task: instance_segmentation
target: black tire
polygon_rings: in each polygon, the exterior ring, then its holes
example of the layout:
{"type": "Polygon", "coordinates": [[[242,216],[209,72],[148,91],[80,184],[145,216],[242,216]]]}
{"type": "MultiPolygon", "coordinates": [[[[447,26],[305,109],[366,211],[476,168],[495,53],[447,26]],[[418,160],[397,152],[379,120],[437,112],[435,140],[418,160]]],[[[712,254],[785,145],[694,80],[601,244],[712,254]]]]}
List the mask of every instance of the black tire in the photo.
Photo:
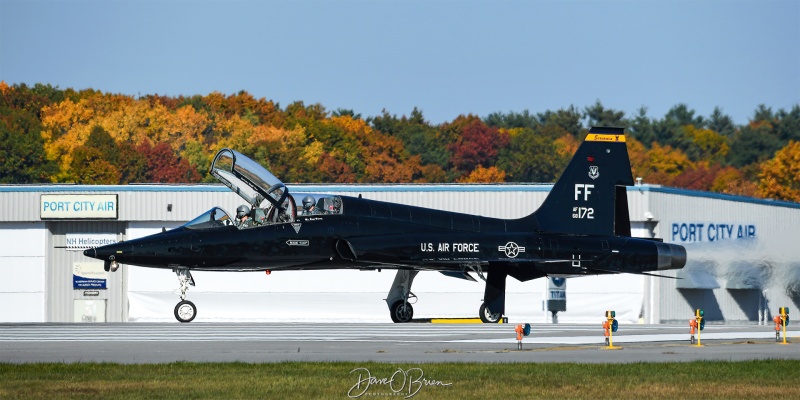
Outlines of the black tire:
{"type": "Polygon", "coordinates": [[[191,322],[195,318],[197,314],[197,308],[192,302],[187,300],[183,300],[177,304],[174,310],[174,315],[176,319],[180,322],[185,323],[191,322]]]}
{"type": "Polygon", "coordinates": [[[479,310],[479,314],[480,318],[483,323],[498,323],[502,317],[502,314],[498,313],[492,313],[488,308],[483,302],[479,310]]]}
{"type": "Polygon", "coordinates": [[[399,300],[394,303],[390,309],[390,316],[393,322],[398,323],[406,323],[411,321],[413,317],[413,307],[409,304],[403,300],[399,300]]]}

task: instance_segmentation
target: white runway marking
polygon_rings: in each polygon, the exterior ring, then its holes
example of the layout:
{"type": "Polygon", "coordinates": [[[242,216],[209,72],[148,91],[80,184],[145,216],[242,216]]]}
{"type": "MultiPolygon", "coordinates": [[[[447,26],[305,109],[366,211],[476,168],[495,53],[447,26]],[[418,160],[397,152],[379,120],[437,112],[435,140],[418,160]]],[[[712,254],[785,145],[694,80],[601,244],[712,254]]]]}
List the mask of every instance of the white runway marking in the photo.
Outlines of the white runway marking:
{"type": "Polygon", "coordinates": [[[451,362],[620,362],[779,359],[799,359],[797,331],[788,331],[790,346],[775,344],[772,326],[743,325],[737,326],[707,326],[701,335],[704,346],[701,350],[689,344],[689,327],[676,325],[623,325],[614,337],[614,343],[623,345],[626,351],[614,352],[596,351],[605,341],[600,325],[537,325],[530,336],[523,338],[523,351],[517,351],[515,324],[460,325],[402,324],[376,323],[371,324],[301,323],[188,323],[40,324],[0,324],[0,362],[22,363],[35,362],[67,362],[164,363],[181,361],[194,362],[369,361],[400,363],[451,362]]]}
{"type": "MultiPolygon", "coordinates": [[[[316,342],[356,341],[398,343],[516,343],[514,324],[482,325],[379,324],[356,325],[352,324],[179,324],[175,323],[153,324],[126,323],[122,324],[50,324],[0,325],[0,342],[89,342],[220,341],[316,342]]],[[[602,328],[586,325],[550,325],[532,328],[531,335],[523,339],[523,343],[546,344],[600,344],[604,340],[602,328]]],[[[613,336],[614,343],[675,342],[689,341],[688,327],[655,325],[651,326],[622,326],[619,333],[613,336]]],[[[774,338],[775,334],[771,327],[760,326],[714,326],[706,329],[701,335],[701,340],[766,339],[774,338]]],[[[800,332],[789,331],[788,336],[797,336],[800,332]]]]}
{"type": "MultiPolygon", "coordinates": [[[[613,336],[613,344],[632,343],[665,342],[688,342],[691,335],[687,334],[632,335],[617,335],[613,336]]],[[[523,343],[544,344],[602,344],[604,337],[595,335],[596,336],[581,336],[551,337],[539,338],[530,336],[523,339],[523,343]]],[[[771,339],[775,338],[774,332],[727,332],[725,333],[709,333],[701,335],[701,341],[708,340],[722,340],[771,339]]],[[[500,343],[504,344],[517,343],[516,338],[504,338],[498,339],[454,340],[448,342],[459,343],[500,343]]],[[[800,332],[786,332],[789,337],[797,336],[800,332]]]]}

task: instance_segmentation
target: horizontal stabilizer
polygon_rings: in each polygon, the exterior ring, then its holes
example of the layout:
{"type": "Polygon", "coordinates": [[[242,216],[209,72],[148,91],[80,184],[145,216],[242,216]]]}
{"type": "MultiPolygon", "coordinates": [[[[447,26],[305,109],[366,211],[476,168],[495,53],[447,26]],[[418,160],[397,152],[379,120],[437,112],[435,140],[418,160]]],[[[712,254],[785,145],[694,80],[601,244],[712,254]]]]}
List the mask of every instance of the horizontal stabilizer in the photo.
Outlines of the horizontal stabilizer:
{"type": "Polygon", "coordinates": [[[477,280],[468,273],[467,272],[445,271],[440,271],[440,273],[446,276],[461,279],[477,282],[477,280]]]}
{"type": "Polygon", "coordinates": [[[632,271],[621,271],[607,270],[587,268],[586,271],[594,271],[600,273],[611,273],[615,274],[620,273],[635,274],[640,275],[651,276],[661,278],[675,279],[678,280],[683,278],[656,274],[647,272],[639,271],[640,272],[632,271]]]}

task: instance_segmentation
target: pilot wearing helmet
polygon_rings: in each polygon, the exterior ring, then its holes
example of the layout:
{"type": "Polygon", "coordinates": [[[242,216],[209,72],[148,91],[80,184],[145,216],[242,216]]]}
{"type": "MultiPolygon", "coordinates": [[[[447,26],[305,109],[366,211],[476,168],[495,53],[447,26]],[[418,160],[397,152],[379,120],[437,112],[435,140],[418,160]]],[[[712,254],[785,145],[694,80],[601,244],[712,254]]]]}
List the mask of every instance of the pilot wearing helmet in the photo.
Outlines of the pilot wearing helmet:
{"type": "Polygon", "coordinates": [[[303,207],[303,211],[302,209],[301,215],[312,215],[316,213],[315,205],[315,201],[313,197],[311,196],[305,196],[302,201],[303,207]]]}
{"type": "Polygon", "coordinates": [[[252,222],[249,216],[250,212],[250,208],[245,205],[240,205],[237,209],[236,219],[234,221],[235,225],[240,228],[246,228],[250,226],[252,222]]]}

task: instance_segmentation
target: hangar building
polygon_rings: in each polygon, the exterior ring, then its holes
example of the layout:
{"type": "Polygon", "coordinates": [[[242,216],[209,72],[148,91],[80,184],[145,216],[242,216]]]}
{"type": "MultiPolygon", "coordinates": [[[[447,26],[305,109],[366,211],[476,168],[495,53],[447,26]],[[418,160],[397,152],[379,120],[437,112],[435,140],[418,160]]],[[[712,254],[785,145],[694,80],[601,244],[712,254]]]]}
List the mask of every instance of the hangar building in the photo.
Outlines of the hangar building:
{"type": "MultiPolygon", "coordinates": [[[[0,322],[85,322],[174,321],[173,308],[178,300],[178,281],[173,271],[123,266],[115,273],[104,272],[101,262],[82,256],[85,248],[136,238],[177,227],[215,206],[233,212],[242,200],[223,185],[137,185],[111,186],[49,185],[8,185],[0,186],[0,306],[0,322]]],[[[688,262],[683,270],[665,272],[678,280],[626,274],[567,279],[567,311],[559,313],[559,322],[598,323],[606,310],[613,309],[622,323],[685,323],[697,308],[702,308],[709,323],[767,323],[780,306],[800,308],[800,204],[675,189],[644,184],[627,188],[632,236],[657,238],[687,246],[688,262]]],[[[394,271],[335,271],[262,272],[193,272],[197,286],[190,289],[187,298],[198,306],[197,321],[323,321],[390,322],[385,298],[394,277],[394,271]]],[[[289,185],[291,193],[333,193],[500,218],[518,218],[533,212],[549,193],[550,185],[289,185]]],[[[482,300],[483,284],[449,278],[434,272],[423,272],[418,275],[411,290],[418,296],[414,317],[475,317],[482,300]]],[[[549,314],[544,309],[547,290],[546,278],[523,283],[510,279],[507,288],[507,313],[510,322],[546,323],[549,314]]]]}

